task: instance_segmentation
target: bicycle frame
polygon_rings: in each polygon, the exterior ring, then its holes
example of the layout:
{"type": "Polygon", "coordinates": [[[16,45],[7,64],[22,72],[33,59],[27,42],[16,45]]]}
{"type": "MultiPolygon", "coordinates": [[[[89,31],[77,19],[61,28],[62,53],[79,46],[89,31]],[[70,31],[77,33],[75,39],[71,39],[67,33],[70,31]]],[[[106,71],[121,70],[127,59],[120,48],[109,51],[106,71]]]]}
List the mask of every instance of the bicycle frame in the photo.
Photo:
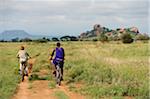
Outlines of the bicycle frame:
{"type": "Polygon", "coordinates": [[[62,75],[60,65],[61,65],[60,62],[60,60],[56,66],[56,83],[59,85],[61,85],[61,81],[62,75]]]}
{"type": "Polygon", "coordinates": [[[26,63],[24,62],[20,63],[22,64],[22,68],[21,72],[22,82],[24,81],[24,78],[26,70],[25,71],[26,67],[26,63]]]}

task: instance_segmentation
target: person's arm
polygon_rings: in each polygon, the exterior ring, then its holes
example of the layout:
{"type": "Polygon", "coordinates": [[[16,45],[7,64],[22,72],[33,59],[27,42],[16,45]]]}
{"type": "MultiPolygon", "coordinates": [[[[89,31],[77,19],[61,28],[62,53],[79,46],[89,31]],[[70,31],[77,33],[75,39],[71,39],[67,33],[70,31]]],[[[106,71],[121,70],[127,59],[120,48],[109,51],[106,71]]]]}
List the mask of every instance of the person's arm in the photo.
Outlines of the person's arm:
{"type": "Polygon", "coordinates": [[[18,59],[19,57],[19,51],[16,56],[18,59]]]}
{"type": "Polygon", "coordinates": [[[29,54],[26,52],[27,57],[30,58],[31,58],[29,54]]]}
{"type": "Polygon", "coordinates": [[[55,52],[55,48],[52,52],[52,54],[51,54],[49,59],[52,60],[53,57],[55,52]]]}
{"type": "Polygon", "coordinates": [[[63,55],[63,59],[65,59],[65,52],[63,48],[62,47],[63,55]]]}

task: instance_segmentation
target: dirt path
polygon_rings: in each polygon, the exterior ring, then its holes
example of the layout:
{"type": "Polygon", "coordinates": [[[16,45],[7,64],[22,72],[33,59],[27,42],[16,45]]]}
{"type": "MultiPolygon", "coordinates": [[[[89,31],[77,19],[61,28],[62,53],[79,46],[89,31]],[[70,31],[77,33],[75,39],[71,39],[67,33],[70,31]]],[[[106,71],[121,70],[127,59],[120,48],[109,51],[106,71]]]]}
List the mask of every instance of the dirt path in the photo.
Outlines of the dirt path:
{"type": "Polygon", "coordinates": [[[25,80],[25,81],[20,83],[17,92],[12,99],[56,99],[52,93],[53,93],[53,90],[50,90],[48,87],[48,81],[43,81],[45,80],[41,81],[43,80],[38,81],[34,81],[32,84],[32,86],[30,86],[30,84],[28,80],[27,79],[26,77],[25,80]]]}
{"type": "Polygon", "coordinates": [[[81,94],[74,93],[68,90],[67,86],[65,85],[63,85],[59,87],[59,90],[63,91],[69,98],[70,99],[85,99],[85,96],[79,95],[81,94]]]}
{"type": "MultiPolygon", "coordinates": [[[[54,88],[55,89],[50,89],[48,86],[48,85],[50,82],[51,81],[43,80],[38,80],[31,82],[29,82],[27,77],[26,77],[24,82],[21,82],[18,87],[16,94],[14,95],[12,99],[61,99],[59,95],[59,97],[56,96],[56,92],[63,92],[68,98],[66,99],[85,99],[85,97],[80,95],[80,94],[69,91],[68,86],[63,83],[62,82],[62,86],[54,88]]],[[[67,98],[62,98],[65,99],[67,98]]]]}
{"type": "MultiPolygon", "coordinates": [[[[11,98],[14,99],[63,99],[61,98],[65,99],[67,99],[60,96],[62,95],[58,96],[57,95],[56,93],[59,92],[64,93],[62,94],[66,96],[70,99],[85,99],[85,97],[80,95],[80,94],[69,91],[67,84],[66,86],[62,81],[62,85],[59,87],[58,87],[51,89],[49,87],[49,83],[51,83],[51,81],[45,80],[37,80],[30,82],[32,81],[28,81],[28,79],[26,76],[24,82],[21,82],[18,86],[18,88],[16,94],[11,98]]],[[[38,72],[39,77],[40,76],[47,75],[49,76],[48,72],[49,72],[48,70],[44,69],[45,70],[40,70],[40,72],[38,72]]],[[[28,61],[28,62],[31,67],[32,67],[36,60],[36,58],[33,58],[28,61]]]]}

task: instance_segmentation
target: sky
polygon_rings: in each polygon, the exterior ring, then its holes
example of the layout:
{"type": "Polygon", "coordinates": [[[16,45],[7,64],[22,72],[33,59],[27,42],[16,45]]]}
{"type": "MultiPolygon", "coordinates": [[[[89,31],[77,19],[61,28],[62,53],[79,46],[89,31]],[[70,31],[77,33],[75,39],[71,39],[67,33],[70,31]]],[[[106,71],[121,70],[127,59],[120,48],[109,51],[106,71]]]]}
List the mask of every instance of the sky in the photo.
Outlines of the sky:
{"type": "Polygon", "coordinates": [[[54,36],[69,35],[79,35],[80,33],[88,31],[93,29],[93,25],[96,24],[107,27],[111,29],[122,28],[126,28],[134,26],[138,28],[141,33],[150,33],[149,30],[149,26],[150,20],[148,16],[149,8],[149,0],[0,0],[0,32],[3,32],[5,30],[24,30],[31,34],[36,35],[50,35],[54,36]]]}

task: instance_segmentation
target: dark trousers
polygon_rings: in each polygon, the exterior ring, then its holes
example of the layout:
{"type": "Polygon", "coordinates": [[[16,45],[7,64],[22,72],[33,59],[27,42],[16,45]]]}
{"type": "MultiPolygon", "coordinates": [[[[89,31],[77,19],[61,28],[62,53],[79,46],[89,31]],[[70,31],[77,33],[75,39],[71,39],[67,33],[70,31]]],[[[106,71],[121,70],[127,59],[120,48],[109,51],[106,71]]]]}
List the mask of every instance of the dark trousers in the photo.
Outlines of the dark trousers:
{"type": "Polygon", "coordinates": [[[61,73],[63,77],[63,73],[64,61],[58,61],[56,62],[55,63],[55,68],[56,70],[56,65],[58,65],[58,63],[61,69],[61,73]]]}

